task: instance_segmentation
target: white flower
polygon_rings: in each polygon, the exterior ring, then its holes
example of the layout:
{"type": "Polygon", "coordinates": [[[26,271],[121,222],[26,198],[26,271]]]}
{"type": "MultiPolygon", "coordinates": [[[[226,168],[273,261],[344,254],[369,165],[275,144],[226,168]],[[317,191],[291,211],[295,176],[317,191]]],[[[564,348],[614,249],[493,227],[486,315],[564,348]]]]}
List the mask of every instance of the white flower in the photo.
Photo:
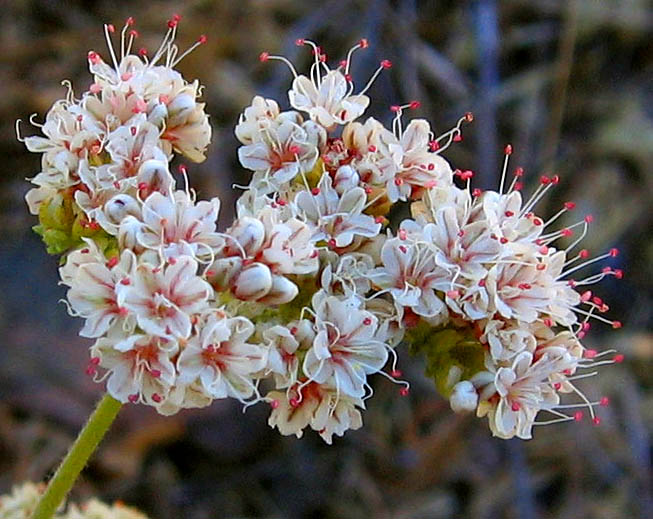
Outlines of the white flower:
{"type": "Polygon", "coordinates": [[[252,375],[265,367],[266,361],[266,352],[263,347],[246,342],[254,332],[254,325],[244,317],[229,318],[213,312],[201,325],[199,336],[194,336],[189,340],[181,353],[177,362],[180,383],[189,384],[198,379],[207,394],[214,398],[234,397],[242,401],[251,396],[256,391],[252,375]]]}
{"type": "Polygon", "coordinates": [[[351,245],[356,236],[367,237],[377,236],[381,228],[381,224],[376,222],[374,218],[363,213],[367,197],[364,190],[360,187],[356,187],[340,195],[332,186],[331,178],[328,173],[323,174],[317,187],[312,191],[300,191],[293,202],[302,216],[312,225],[316,228],[312,238],[315,242],[325,240],[332,247],[342,248],[351,245]]]}
{"type": "Polygon", "coordinates": [[[473,384],[469,381],[461,381],[453,386],[452,392],[449,398],[451,408],[455,413],[470,412],[476,410],[478,402],[478,394],[473,384]]]}
{"type": "Polygon", "coordinates": [[[207,308],[207,302],[213,291],[209,285],[197,275],[197,262],[189,256],[180,256],[162,268],[145,263],[138,266],[129,280],[129,284],[121,284],[118,293],[118,304],[134,313],[139,327],[148,333],[167,338],[189,338],[191,331],[191,315],[207,308]]]}
{"type": "Polygon", "coordinates": [[[302,75],[296,77],[289,92],[289,100],[293,108],[309,113],[310,117],[326,128],[329,128],[337,124],[345,124],[359,117],[365,110],[369,104],[369,98],[364,95],[351,95],[348,90],[347,82],[343,74],[338,70],[329,70],[325,75],[312,80],[302,75]]]}
{"type": "Polygon", "coordinates": [[[523,351],[534,352],[537,344],[536,338],[527,324],[522,322],[495,320],[488,322],[485,328],[484,335],[489,345],[492,358],[497,361],[509,361],[523,351]]]}
{"type": "Polygon", "coordinates": [[[238,123],[235,129],[235,135],[242,144],[248,145],[259,139],[262,131],[269,127],[272,123],[279,115],[279,108],[276,101],[258,96],[254,96],[251,106],[247,107],[241,115],[238,123]]]}

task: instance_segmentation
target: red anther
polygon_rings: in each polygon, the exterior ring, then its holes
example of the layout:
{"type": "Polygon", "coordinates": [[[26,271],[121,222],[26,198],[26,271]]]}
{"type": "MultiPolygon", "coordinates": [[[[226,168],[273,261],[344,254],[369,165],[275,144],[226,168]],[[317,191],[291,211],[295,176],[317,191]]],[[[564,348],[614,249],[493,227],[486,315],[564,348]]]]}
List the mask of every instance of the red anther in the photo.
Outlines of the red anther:
{"type": "Polygon", "coordinates": [[[614,275],[616,279],[622,279],[623,277],[623,271],[620,269],[615,269],[613,272],[614,275]]]}
{"type": "Polygon", "coordinates": [[[368,147],[368,151],[373,153],[377,151],[377,147],[373,145],[369,145],[368,147]]]}
{"type": "Polygon", "coordinates": [[[553,326],[553,322],[551,318],[545,318],[543,321],[544,325],[548,327],[552,327],[553,326]]]}
{"type": "Polygon", "coordinates": [[[180,174],[186,175],[187,173],[187,166],[183,164],[181,164],[178,166],[178,170],[180,174]]]}
{"type": "Polygon", "coordinates": [[[436,166],[432,163],[429,163],[427,167],[427,168],[429,171],[433,171],[435,167],[436,166]]]}
{"type": "Polygon", "coordinates": [[[392,377],[397,378],[402,376],[402,372],[400,370],[396,369],[395,369],[391,371],[390,374],[392,377]]]}
{"type": "Polygon", "coordinates": [[[550,183],[551,181],[547,176],[543,175],[540,178],[540,182],[542,185],[546,185],[550,183]]]}
{"type": "Polygon", "coordinates": [[[601,421],[601,419],[597,416],[595,416],[592,420],[593,425],[597,426],[600,425],[601,421]]]}
{"type": "Polygon", "coordinates": [[[540,226],[544,223],[543,222],[539,217],[538,219],[537,217],[533,219],[533,224],[536,226],[540,226]]]}
{"type": "Polygon", "coordinates": [[[176,22],[179,22],[182,18],[182,16],[176,13],[174,13],[171,19],[176,22]]]}
{"type": "Polygon", "coordinates": [[[398,105],[393,105],[389,107],[392,112],[399,112],[401,109],[402,108],[398,105]]]}
{"type": "Polygon", "coordinates": [[[406,240],[407,238],[407,233],[404,229],[400,229],[398,232],[398,236],[400,239],[401,240],[406,240]]]}
{"type": "Polygon", "coordinates": [[[509,144],[505,146],[504,150],[504,154],[507,155],[511,155],[513,151],[512,146],[509,144]]]}
{"type": "Polygon", "coordinates": [[[462,237],[465,236],[465,231],[462,229],[458,231],[457,235],[458,237],[462,237]]]}
{"type": "Polygon", "coordinates": [[[113,182],[113,186],[117,189],[119,190],[120,188],[120,182],[116,180],[116,181],[113,182]]]}
{"type": "Polygon", "coordinates": [[[554,175],[550,180],[553,185],[557,185],[559,183],[560,179],[561,178],[557,175],[554,175]]]}
{"type": "Polygon", "coordinates": [[[543,244],[543,243],[542,239],[538,238],[539,239],[534,240],[534,243],[539,246],[543,244]]]}
{"type": "Polygon", "coordinates": [[[386,222],[386,218],[383,216],[379,216],[375,217],[375,223],[379,224],[383,224],[386,222]]]}
{"type": "Polygon", "coordinates": [[[269,57],[269,53],[264,51],[259,55],[259,60],[260,62],[264,62],[268,61],[269,57]]]}
{"type": "Polygon", "coordinates": [[[118,310],[118,314],[122,317],[126,317],[129,313],[128,309],[123,307],[119,307],[118,310]]]}
{"type": "Polygon", "coordinates": [[[456,176],[461,176],[462,172],[460,169],[456,169],[453,171],[453,175],[456,176]]]}
{"type": "Polygon", "coordinates": [[[512,211],[505,211],[505,213],[504,213],[506,217],[510,217],[514,216],[514,212],[512,211]]]}
{"type": "Polygon", "coordinates": [[[524,173],[524,171],[522,167],[519,167],[515,169],[514,174],[515,177],[522,177],[524,173]]]}
{"type": "Polygon", "coordinates": [[[472,192],[472,195],[475,197],[480,197],[482,194],[482,190],[479,188],[474,188],[472,192]]]}
{"type": "Polygon", "coordinates": [[[209,344],[206,348],[206,350],[210,353],[215,353],[216,349],[215,345],[213,344],[209,344]]]}
{"type": "Polygon", "coordinates": [[[465,121],[469,123],[470,123],[474,120],[474,116],[472,112],[466,112],[464,115],[465,121]]]}
{"type": "Polygon", "coordinates": [[[150,375],[155,378],[159,378],[161,375],[161,371],[157,369],[154,369],[150,370],[150,375]]]}
{"type": "Polygon", "coordinates": [[[159,403],[162,401],[162,397],[156,393],[153,393],[151,397],[152,399],[155,403],[159,403]]]}
{"type": "Polygon", "coordinates": [[[612,272],[612,268],[608,266],[607,266],[601,269],[601,271],[602,273],[606,274],[610,274],[612,272]]]}
{"type": "Polygon", "coordinates": [[[435,140],[430,140],[428,146],[429,144],[429,147],[430,151],[434,152],[438,150],[440,146],[439,147],[439,143],[435,140]]]}
{"type": "Polygon", "coordinates": [[[114,256],[107,261],[106,265],[108,268],[112,268],[117,265],[119,260],[117,256],[114,256]]]}
{"type": "Polygon", "coordinates": [[[396,186],[400,186],[404,183],[402,178],[398,177],[394,179],[394,183],[396,186]]]}
{"type": "Polygon", "coordinates": [[[580,298],[582,302],[586,302],[590,300],[592,296],[592,292],[588,290],[582,293],[580,298]]]}
{"type": "Polygon", "coordinates": [[[294,326],[289,329],[291,335],[295,336],[298,332],[298,328],[295,326],[294,326]]]}
{"type": "Polygon", "coordinates": [[[398,247],[399,249],[402,253],[406,253],[407,252],[407,248],[403,245],[401,245],[398,247]]]}
{"type": "Polygon", "coordinates": [[[589,359],[593,359],[599,353],[595,350],[591,349],[584,350],[583,357],[589,359]]]}
{"type": "Polygon", "coordinates": [[[450,290],[446,292],[446,296],[452,299],[455,299],[459,297],[460,295],[459,291],[457,290],[450,290]]]}
{"type": "Polygon", "coordinates": [[[521,406],[519,402],[515,401],[513,401],[511,405],[511,410],[514,412],[516,412],[520,410],[521,408],[521,406]]]}
{"type": "Polygon", "coordinates": [[[303,46],[305,43],[305,39],[301,38],[299,38],[295,40],[295,44],[298,46],[303,46]]]}
{"type": "Polygon", "coordinates": [[[615,257],[619,254],[619,250],[616,248],[611,248],[609,252],[609,254],[611,257],[615,257]]]}
{"type": "Polygon", "coordinates": [[[135,21],[133,17],[132,18],[131,16],[127,18],[125,23],[126,23],[127,26],[129,26],[133,25],[135,21]]]}
{"type": "Polygon", "coordinates": [[[400,396],[404,396],[402,397],[408,396],[409,392],[409,388],[407,387],[402,387],[399,391],[400,396]]]}
{"type": "Polygon", "coordinates": [[[578,422],[582,421],[583,417],[583,412],[579,411],[578,411],[574,413],[573,417],[574,421],[578,422]]]}
{"type": "Polygon", "coordinates": [[[337,244],[336,245],[336,240],[334,238],[330,238],[332,239],[328,240],[328,244],[330,248],[335,248],[337,244]]]}
{"type": "Polygon", "coordinates": [[[483,287],[487,286],[486,285],[486,280],[484,279],[480,279],[478,282],[478,286],[483,287]]]}
{"type": "Polygon", "coordinates": [[[353,78],[351,74],[345,74],[344,77],[347,82],[352,82],[353,80],[353,78]]]}
{"type": "Polygon", "coordinates": [[[505,237],[501,237],[500,240],[499,240],[501,244],[506,244],[510,241],[505,237]]]}
{"type": "Polygon", "coordinates": [[[294,408],[295,408],[299,407],[300,403],[298,399],[293,397],[289,401],[290,406],[294,408]]]}
{"type": "Polygon", "coordinates": [[[91,365],[96,366],[100,364],[100,357],[91,357],[90,361],[89,361],[91,365]]]}
{"type": "Polygon", "coordinates": [[[368,40],[365,38],[363,38],[359,40],[358,44],[360,48],[368,48],[369,44],[368,40]]]}
{"type": "Polygon", "coordinates": [[[97,372],[97,370],[92,366],[88,366],[85,370],[85,374],[89,376],[92,376],[96,374],[97,372]]]}
{"type": "Polygon", "coordinates": [[[587,331],[591,328],[591,324],[588,322],[584,322],[582,325],[582,329],[585,331],[587,331]]]}
{"type": "Polygon", "coordinates": [[[139,397],[139,395],[137,394],[132,394],[128,396],[128,401],[131,403],[135,403],[138,401],[139,397]]]}
{"type": "Polygon", "coordinates": [[[101,60],[100,56],[94,51],[89,51],[87,56],[89,61],[94,64],[96,64],[100,62],[101,60]]]}
{"type": "Polygon", "coordinates": [[[278,408],[280,404],[279,400],[275,399],[269,402],[269,404],[272,409],[276,409],[278,408]]]}
{"type": "Polygon", "coordinates": [[[168,28],[170,28],[171,29],[176,27],[178,24],[178,22],[174,20],[170,20],[167,22],[168,28]]]}
{"type": "Polygon", "coordinates": [[[139,190],[146,190],[148,188],[148,184],[144,182],[142,182],[137,185],[139,186],[137,186],[139,190]]]}
{"type": "Polygon", "coordinates": [[[136,127],[131,127],[130,130],[131,135],[134,136],[136,135],[137,131],[136,127]]]}
{"type": "Polygon", "coordinates": [[[367,326],[371,325],[372,323],[372,319],[368,317],[367,317],[363,320],[363,324],[367,326]]]}
{"type": "Polygon", "coordinates": [[[318,60],[323,63],[327,61],[327,55],[325,54],[320,54],[318,60]]]}
{"type": "Polygon", "coordinates": [[[208,270],[206,270],[204,274],[208,277],[211,277],[215,275],[215,271],[210,269],[208,270]]]}
{"type": "Polygon", "coordinates": [[[344,59],[340,61],[339,64],[340,67],[345,68],[347,65],[347,60],[344,60],[344,59]]]}
{"type": "Polygon", "coordinates": [[[589,252],[587,249],[583,249],[581,251],[580,249],[578,256],[582,259],[586,259],[588,256],[589,258],[589,252]]]}
{"type": "Polygon", "coordinates": [[[148,53],[147,48],[143,47],[138,50],[138,54],[143,57],[146,56],[147,56],[148,53]]]}
{"type": "Polygon", "coordinates": [[[138,38],[140,35],[138,31],[134,29],[133,29],[129,31],[129,35],[134,38],[138,38]]]}
{"type": "Polygon", "coordinates": [[[573,235],[573,231],[571,229],[567,228],[560,230],[562,236],[567,237],[569,237],[573,235]]]}
{"type": "Polygon", "coordinates": [[[519,289],[525,290],[529,290],[533,287],[528,283],[520,283],[518,286],[519,289]]]}
{"type": "Polygon", "coordinates": [[[618,329],[622,327],[622,323],[619,321],[613,321],[612,326],[613,329],[618,329]]]}
{"type": "Polygon", "coordinates": [[[297,154],[301,151],[299,146],[297,145],[291,145],[288,149],[289,152],[293,154],[297,154]]]}
{"type": "Polygon", "coordinates": [[[329,156],[325,155],[323,155],[322,158],[323,162],[327,164],[329,164],[333,161],[332,160],[329,156]]]}
{"type": "Polygon", "coordinates": [[[584,221],[589,224],[593,222],[593,216],[590,214],[589,214],[584,217],[584,221]]]}
{"type": "Polygon", "coordinates": [[[317,257],[318,257],[319,253],[317,250],[313,250],[313,251],[310,256],[311,259],[313,259],[317,257]]]}
{"type": "Polygon", "coordinates": [[[244,265],[242,266],[247,266],[251,265],[254,261],[252,258],[245,258],[242,263],[244,265]]]}
{"type": "Polygon", "coordinates": [[[108,32],[113,33],[115,32],[115,28],[113,24],[107,24],[106,27],[108,31],[108,32]]]}
{"type": "Polygon", "coordinates": [[[519,182],[516,182],[514,185],[513,189],[516,191],[521,191],[523,188],[523,183],[519,182]]]}
{"type": "Polygon", "coordinates": [[[123,285],[126,286],[130,285],[131,282],[129,278],[124,278],[119,282],[123,285]]]}
{"type": "Polygon", "coordinates": [[[603,302],[601,298],[597,296],[595,296],[592,298],[592,302],[599,306],[603,304],[603,302]]]}
{"type": "Polygon", "coordinates": [[[577,205],[573,202],[569,201],[564,203],[564,208],[567,210],[573,210],[576,206],[577,205]]]}
{"type": "Polygon", "coordinates": [[[283,199],[278,199],[277,202],[279,206],[283,207],[288,203],[283,199]]]}
{"type": "Polygon", "coordinates": [[[542,245],[539,249],[540,254],[547,255],[549,251],[549,249],[546,245],[542,245]]]}
{"type": "Polygon", "coordinates": [[[200,44],[206,44],[208,40],[208,38],[205,34],[201,34],[197,41],[200,44]]]}
{"type": "Polygon", "coordinates": [[[409,107],[411,109],[417,109],[421,106],[421,102],[416,100],[410,102],[409,107]]]}
{"type": "Polygon", "coordinates": [[[167,261],[170,265],[175,265],[177,263],[177,259],[173,257],[169,257],[167,261]]]}
{"type": "Polygon", "coordinates": [[[606,396],[605,396],[600,399],[599,404],[600,405],[604,407],[607,407],[609,404],[609,398],[606,396]]]}
{"type": "Polygon", "coordinates": [[[557,391],[561,389],[562,385],[560,382],[557,382],[553,384],[553,389],[557,391]]]}
{"type": "Polygon", "coordinates": [[[392,67],[392,62],[389,60],[385,59],[380,62],[380,66],[385,69],[388,69],[392,67]]]}
{"type": "Polygon", "coordinates": [[[320,193],[320,188],[316,187],[311,189],[311,194],[315,196],[319,195],[320,193]]]}
{"type": "Polygon", "coordinates": [[[586,333],[583,331],[579,331],[577,334],[578,339],[582,339],[585,337],[586,333]]]}
{"type": "Polygon", "coordinates": [[[623,362],[625,357],[624,356],[623,354],[618,354],[613,357],[613,361],[616,363],[621,363],[623,362]]]}
{"type": "Polygon", "coordinates": [[[85,248],[80,251],[82,254],[86,254],[89,253],[89,249],[87,248],[85,248]]]}
{"type": "Polygon", "coordinates": [[[464,170],[460,175],[461,179],[466,180],[467,180],[471,179],[474,175],[473,171],[469,170],[464,170]]]}
{"type": "Polygon", "coordinates": [[[457,133],[453,138],[453,142],[461,142],[463,139],[462,135],[459,133],[457,133]]]}

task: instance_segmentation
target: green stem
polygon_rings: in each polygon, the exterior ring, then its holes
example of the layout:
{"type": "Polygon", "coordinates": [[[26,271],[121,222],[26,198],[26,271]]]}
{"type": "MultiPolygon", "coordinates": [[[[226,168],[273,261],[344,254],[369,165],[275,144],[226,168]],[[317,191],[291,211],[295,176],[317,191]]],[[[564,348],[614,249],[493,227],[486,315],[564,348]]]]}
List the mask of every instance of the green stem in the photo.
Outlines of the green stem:
{"type": "Polygon", "coordinates": [[[121,402],[106,394],[100,401],[53,477],[50,481],[33,514],[31,519],[50,519],[69,493],[79,474],[113,422],[122,406],[121,402]]]}

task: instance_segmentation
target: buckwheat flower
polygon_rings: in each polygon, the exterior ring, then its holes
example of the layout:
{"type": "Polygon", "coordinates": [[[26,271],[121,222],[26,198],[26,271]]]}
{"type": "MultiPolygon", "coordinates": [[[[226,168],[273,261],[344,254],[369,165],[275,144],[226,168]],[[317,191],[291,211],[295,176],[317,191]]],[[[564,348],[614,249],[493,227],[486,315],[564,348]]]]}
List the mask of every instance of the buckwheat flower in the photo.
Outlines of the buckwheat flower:
{"type": "Polygon", "coordinates": [[[86,319],[86,323],[80,332],[81,336],[94,338],[103,335],[116,324],[133,329],[134,325],[129,318],[128,312],[118,301],[118,288],[125,279],[132,275],[136,267],[137,259],[131,251],[125,249],[119,257],[106,262],[82,262],[71,275],[71,279],[67,283],[70,287],[67,298],[74,313],[86,319]]]}
{"type": "Polygon", "coordinates": [[[315,228],[312,240],[316,242],[325,241],[331,247],[343,248],[351,245],[355,237],[374,237],[380,232],[381,224],[376,222],[374,218],[363,213],[366,203],[367,197],[363,188],[357,187],[340,195],[333,187],[330,175],[326,172],[321,178],[317,187],[310,191],[300,191],[295,198],[294,203],[300,215],[315,228]]]}
{"type": "Polygon", "coordinates": [[[255,96],[252,101],[252,104],[244,110],[239,119],[239,121],[235,128],[235,135],[242,144],[247,145],[251,144],[260,138],[261,132],[267,128],[276,120],[280,113],[278,105],[274,100],[264,98],[260,96],[255,96]]]}
{"type": "Polygon", "coordinates": [[[253,376],[266,365],[266,350],[260,345],[247,342],[254,332],[254,325],[244,317],[227,317],[218,313],[213,313],[200,323],[200,333],[191,337],[181,353],[177,362],[179,373],[178,381],[183,384],[188,384],[198,380],[207,394],[213,399],[232,397],[242,401],[250,397],[257,392],[253,376]]]}
{"type": "Polygon", "coordinates": [[[118,295],[118,304],[134,314],[139,327],[147,333],[169,339],[185,339],[189,337],[192,329],[191,316],[207,308],[207,302],[213,293],[211,286],[197,275],[198,263],[188,255],[170,259],[165,267],[159,267],[146,263],[137,266],[133,275],[129,277],[129,283],[120,284],[118,295]]]}
{"type": "Polygon", "coordinates": [[[194,202],[185,191],[176,191],[173,196],[154,192],[145,200],[142,210],[143,225],[137,234],[136,238],[139,244],[143,247],[161,252],[164,258],[173,258],[183,255],[195,257],[200,259],[212,257],[214,249],[222,245],[223,240],[216,231],[216,221],[218,216],[220,204],[218,199],[214,198],[209,201],[194,202]]]}
{"type": "Polygon", "coordinates": [[[531,330],[526,323],[515,321],[491,320],[486,325],[484,331],[485,339],[489,345],[492,358],[497,361],[509,361],[523,351],[534,352],[537,345],[537,341],[531,330]]]}
{"type": "Polygon", "coordinates": [[[107,391],[120,402],[144,403],[155,407],[166,398],[177,377],[173,359],[179,349],[178,341],[172,339],[142,334],[126,334],[119,330],[105,337],[99,338],[91,349],[91,365],[108,370],[107,391]]]}
{"type": "Polygon", "coordinates": [[[378,327],[378,319],[371,313],[361,308],[360,301],[353,297],[345,300],[319,292],[313,296],[312,305],[315,311],[315,328],[317,332],[313,345],[307,353],[302,366],[304,372],[311,381],[321,384],[327,384],[346,395],[355,398],[362,398],[365,393],[366,376],[381,370],[388,358],[387,346],[375,337],[378,327]]]}
{"type": "Polygon", "coordinates": [[[255,172],[251,187],[260,190],[263,194],[276,190],[282,185],[291,181],[300,173],[306,173],[312,170],[326,141],[326,133],[322,127],[311,121],[303,122],[300,115],[296,112],[284,112],[279,115],[260,130],[251,144],[241,146],[238,151],[240,163],[246,168],[255,172]]]}

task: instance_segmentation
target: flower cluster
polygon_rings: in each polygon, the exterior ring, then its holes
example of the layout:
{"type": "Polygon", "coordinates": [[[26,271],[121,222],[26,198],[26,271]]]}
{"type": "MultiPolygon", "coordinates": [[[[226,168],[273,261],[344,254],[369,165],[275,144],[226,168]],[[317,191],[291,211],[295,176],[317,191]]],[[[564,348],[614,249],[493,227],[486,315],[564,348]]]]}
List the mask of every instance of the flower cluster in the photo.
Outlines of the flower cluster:
{"type": "MultiPolygon", "coordinates": [[[[188,84],[173,68],[179,59],[174,40],[178,18],[172,19],[161,47],[151,59],[129,53],[136,34],[129,19],[122,31],[120,62],[111,50],[113,68],[93,52],[88,55],[95,81],[81,99],[56,102],[42,129],[46,137],[25,138],[29,150],[43,152],[43,167],[26,199],[41,221],[37,229],[53,252],[67,253],[60,277],[67,287],[70,312],[86,319],[80,335],[94,339],[87,373],[106,382],[108,392],[120,401],[151,405],[163,414],[209,405],[213,400],[232,396],[248,405],[263,400],[272,407],[269,424],[285,435],[301,436],[308,426],[330,443],[333,435],[361,427],[365,402],[373,393],[369,377],[377,373],[400,385],[400,394],[407,395],[409,386],[398,371],[396,348],[403,341],[426,358],[427,372],[455,411],[473,411],[487,418],[495,436],[529,438],[539,411],[551,413],[554,421],[581,420],[582,412],[564,413],[575,404],[560,404],[560,394],[577,393],[595,421],[594,407],[608,401],[591,402],[573,385],[585,369],[622,360],[585,349],[580,342],[592,318],[620,327],[602,316],[608,306],[582,287],[622,272],[609,267],[581,281],[569,276],[597,260],[616,255],[616,249],[589,261],[587,251],[574,252],[587,231],[591,218],[555,232],[549,226],[573,206],[571,202],[546,222],[533,213],[536,204],[559,179],[544,177],[535,193],[525,202],[521,195],[520,169],[507,187],[508,146],[499,191],[470,190],[471,171],[453,170],[441,153],[461,138],[463,124],[474,119],[468,113],[449,131],[437,137],[426,120],[414,119],[403,127],[403,113],[419,106],[418,101],[395,107],[391,130],[372,117],[359,121],[371,101],[366,94],[377,75],[392,65],[386,59],[362,89],[357,90],[350,72],[352,53],[369,45],[363,38],[334,69],[329,67],[322,49],[307,39],[296,43],[311,48],[314,59],[307,76],[299,74],[287,59],[262,52],[260,61],[284,61],[294,77],[288,96],[290,109],[282,112],[277,101],[256,96],[235,127],[240,164],[253,173],[237,205],[237,218],[223,233],[216,229],[219,200],[197,201],[191,191],[177,190],[168,166],[174,152],[201,161],[211,132],[196,83],[188,84]],[[412,218],[391,226],[389,211],[399,203],[410,207],[412,218]],[[558,240],[580,230],[580,236],[563,249],[558,240]]],[[[106,26],[108,40],[115,29],[106,26]]]]}
{"type": "MultiPolygon", "coordinates": [[[[108,505],[96,499],[91,499],[82,505],[70,504],[65,512],[60,510],[54,515],[54,519],[148,519],[145,515],[135,509],[118,502],[108,505]]],[[[5,519],[27,519],[31,517],[45,489],[45,485],[27,482],[13,488],[11,493],[0,496],[0,518],[5,519]]]]}

